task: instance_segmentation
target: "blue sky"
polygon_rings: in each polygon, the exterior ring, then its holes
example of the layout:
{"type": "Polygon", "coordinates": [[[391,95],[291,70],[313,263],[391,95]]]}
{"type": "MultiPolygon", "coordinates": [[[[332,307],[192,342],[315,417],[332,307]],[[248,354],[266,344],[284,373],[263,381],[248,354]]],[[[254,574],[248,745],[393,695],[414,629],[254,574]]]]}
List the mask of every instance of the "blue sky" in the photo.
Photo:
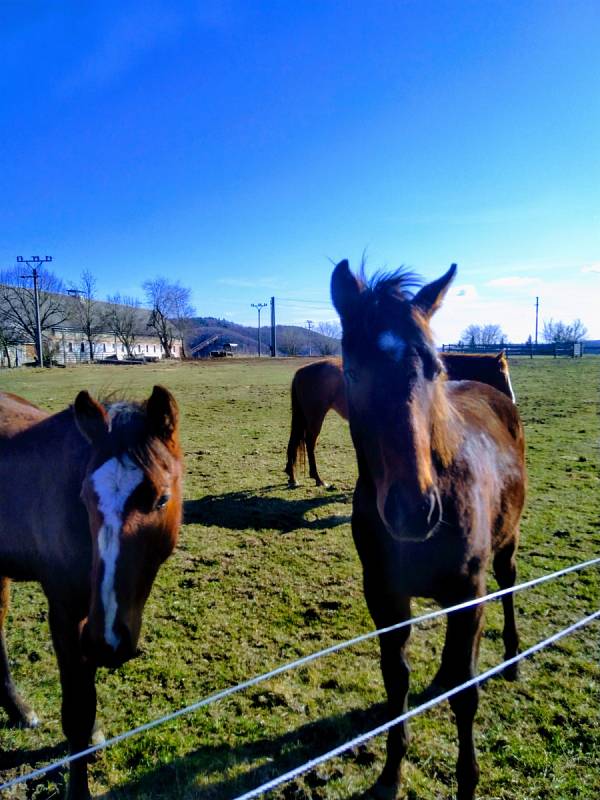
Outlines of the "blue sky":
{"type": "Polygon", "coordinates": [[[434,325],[440,341],[456,340],[468,323],[498,322],[512,339],[524,339],[534,328],[534,296],[540,296],[540,318],[583,319],[593,337],[600,338],[600,99],[597,52],[600,29],[600,6],[595,0],[529,1],[294,2],[41,2],[6,0],[0,6],[3,46],[0,56],[0,268],[12,266],[17,255],[52,254],[54,270],[68,283],[88,268],[97,276],[101,296],[117,291],[140,296],[143,279],[163,274],[192,288],[197,312],[251,323],[257,318],[250,304],[278,297],[281,323],[335,318],[328,300],[331,262],[347,257],[357,265],[365,248],[371,269],[407,265],[431,279],[457,261],[459,277],[434,325]]]}

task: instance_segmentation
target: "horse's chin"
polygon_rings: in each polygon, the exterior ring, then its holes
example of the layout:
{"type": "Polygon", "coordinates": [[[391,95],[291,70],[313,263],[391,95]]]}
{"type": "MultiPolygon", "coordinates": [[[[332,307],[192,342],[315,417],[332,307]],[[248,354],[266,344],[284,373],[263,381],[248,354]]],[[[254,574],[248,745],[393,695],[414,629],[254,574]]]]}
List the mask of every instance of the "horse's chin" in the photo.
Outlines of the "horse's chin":
{"type": "Polygon", "coordinates": [[[127,662],[136,657],[140,652],[138,648],[127,644],[121,643],[116,649],[103,640],[96,640],[91,637],[89,623],[87,617],[80,625],[80,647],[82,658],[84,662],[95,668],[104,667],[111,669],[116,669],[122,666],[127,662]]]}
{"type": "Polygon", "coordinates": [[[431,538],[438,527],[437,523],[432,527],[425,530],[416,530],[411,527],[390,525],[387,521],[384,520],[384,525],[391,538],[398,542],[407,543],[417,543],[424,542],[431,538]]]}

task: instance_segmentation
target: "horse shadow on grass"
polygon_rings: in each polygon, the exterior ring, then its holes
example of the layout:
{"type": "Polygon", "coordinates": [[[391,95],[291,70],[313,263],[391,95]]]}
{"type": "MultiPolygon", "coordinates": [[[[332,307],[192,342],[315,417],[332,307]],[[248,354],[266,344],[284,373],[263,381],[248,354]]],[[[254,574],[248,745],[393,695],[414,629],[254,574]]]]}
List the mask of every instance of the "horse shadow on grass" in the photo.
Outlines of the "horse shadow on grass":
{"type": "Polygon", "coordinates": [[[347,504],[351,502],[351,492],[331,492],[311,497],[289,499],[275,496],[269,492],[282,486],[273,486],[257,491],[244,491],[230,492],[218,495],[208,495],[196,500],[187,500],[184,504],[184,522],[189,523],[199,523],[206,526],[224,527],[234,530],[254,529],[259,530],[268,529],[286,533],[302,528],[310,530],[325,530],[349,522],[350,514],[332,514],[323,517],[311,516],[315,511],[331,503],[342,503],[347,504]]]}
{"type": "MultiPolygon", "coordinates": [[[[379,703],[367,709],[358,709],[309,723],[285,734],[235,746],[222,745],[201,747],[169,763],[158,766],[140,778],[121,785],[100,796],[101,800],[128,800],[139,797],[173,798],[175,786],[177,795],[196,800],[223,800],[237,796],[346,742],[359,733],[381,724],[385,719],[385,703],[379,703]],[[201,774],[205,785],[195,785],[195,778],[201,774]],[[240,775],[239,768],[245,765],[249,768],[240,775]],[[235,769],[236,774],[234,778],[226,775],[235,769]],[[215,775],[215,780],[210,780],[211,775],[215,775]]],[[[292,800],[310,800],[322,797],[321,787],[333,779],[344,777],[344,761],[350,761],[364,769],[382,765],[368,743],[348,751],[332,762],[306,773],[299,784],[296,780],[284,785],[283,796],[292,800]]],[[[351,800],[370,799],[371,793],[353,794],[351,800]]]]}

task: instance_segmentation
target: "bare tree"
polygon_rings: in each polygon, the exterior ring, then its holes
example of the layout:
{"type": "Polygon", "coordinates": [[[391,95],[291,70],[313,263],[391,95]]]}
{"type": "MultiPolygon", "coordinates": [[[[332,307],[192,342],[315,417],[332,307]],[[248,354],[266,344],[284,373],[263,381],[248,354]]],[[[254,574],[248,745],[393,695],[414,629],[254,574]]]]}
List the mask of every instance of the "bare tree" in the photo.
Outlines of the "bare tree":
{"type": "Polygon", "coordinates": [[[2,312],[2,306],[0,306],[0,351],[4,356],[9,369],[12,365],[9,345],[13,343],[15,337],[13,329],[7,323],[2,312]]]}
{"type": "Polygon", "coordinates": [[[84,270],[81,275],[79,284],[67,291],[75,296],[70,309],[70,314],[84,334],[88,344],[90,362],[94,360],[95,346],[103,327],[105,316],[102,306],[96,299],[96,279],[90,271],[84,270]]]}
{"type": "Polygon", "coordinates": [[[299,355],[304,343],[304,333],[300,328],[294,327],[287,327],[277,332],[277,349],[285,355],[292,356],[299,355]]]}
{"type": "Polygon", "coordinates": [[[341,327],[338,322],[325,321],[319,323],[316,327],[316,332],[322,335],[313,342],[315,348],[319,354],[324,356],[337,354],[340,350],[341,327]]]}
{"type": "Polygon", "coordinates": [[[125,348],[128,359],[134,356],[133,349],[139,325],[139,316],[138,311],[140,304],[136,298],[116,294],[106,298],[110,306],[104,318],[107,325],[113,333],[125,348]]]}
{"type": "Polygon", "coordinates": [[[152,309],[148,325],[155,330],[167,358],[171,357],[173,340],[177,337],[181,338],[182,356],[185,356],[185,337],[190,328],[190,319],[194,313],[194,309],[190,302],[191,290],[176,283],[170,283],[166,278],[158,277],[152,280],[145,281],[142,286],[146,296],[146,302],[152,309]]]}
{"type": "Polygon", "coordinates": [[[559,321],[555,322],[552,318],[548,321],[544,321],[542,335],[544,340],[550,343],[577,342],[582,340],[587,334],[587,329],[579,318],[569,324],[559,321]]]}
{"type": "Polygon", "coordinates": [[[479,325],[471,324],[462,332],[461,339],[471,347],[483,345],[503,345],[506,340],[506,336],[499,325],[495,324],[479,325]]]}
{"type": "MultiPolygon", "coordinates": [[[[4,327],[8,326],[14,332],[35,342],[37,361],[42,364],[41,355],[38,351],[34,291],[30,278],[23,276],[21,266],[0,273],[0,313],[4,321],[4,327]]],[[[64,284],[55,274],[41,267],[38,271],[38,297],[40,326],[42,334],[51,328],[62,324],[67,319],[67,313],[64,295],[64,284]]]]}

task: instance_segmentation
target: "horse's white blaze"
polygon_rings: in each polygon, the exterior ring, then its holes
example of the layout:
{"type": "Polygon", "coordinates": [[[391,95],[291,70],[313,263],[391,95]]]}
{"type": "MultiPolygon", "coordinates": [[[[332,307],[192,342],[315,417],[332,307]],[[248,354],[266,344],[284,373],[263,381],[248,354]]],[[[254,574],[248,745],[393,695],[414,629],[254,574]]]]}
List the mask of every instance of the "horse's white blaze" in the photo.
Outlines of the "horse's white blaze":
{"type": "Polygon", "coordinates": [[[98,534],[98,543],[99,555],[103,563],[104,569],[101,586],[101,596],[105,620],[105,639],[115,650],[120,642],[113,629],[118,607],[115,588],[116,567],[120,549],[120,535],[123,511],[128,498],[143,479],[142,470],[133,463],[126,455],[122,460],[113,457],[92,474],[92,482],[98,498],[98,506],[104,520],[98,534]]]}
{"type": "Polygon", "coordinates": [[[392,331],[384,331],[378,338],[378,344],[380,349],[393,357],[396,361],[400,361],[402,359],[406,346],[406,342],[400,337],[392,331]]]}

